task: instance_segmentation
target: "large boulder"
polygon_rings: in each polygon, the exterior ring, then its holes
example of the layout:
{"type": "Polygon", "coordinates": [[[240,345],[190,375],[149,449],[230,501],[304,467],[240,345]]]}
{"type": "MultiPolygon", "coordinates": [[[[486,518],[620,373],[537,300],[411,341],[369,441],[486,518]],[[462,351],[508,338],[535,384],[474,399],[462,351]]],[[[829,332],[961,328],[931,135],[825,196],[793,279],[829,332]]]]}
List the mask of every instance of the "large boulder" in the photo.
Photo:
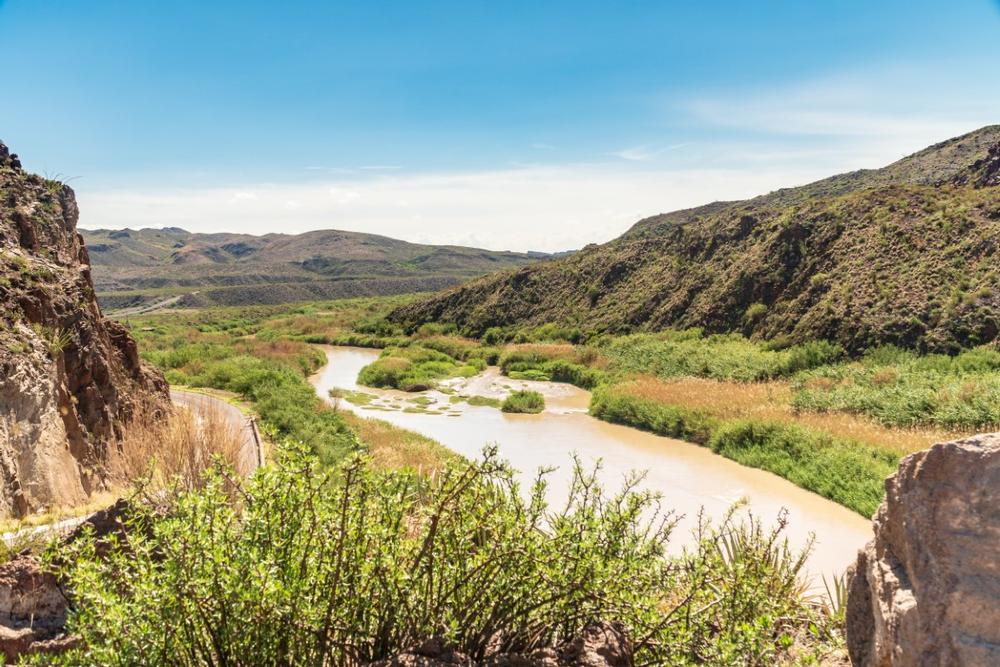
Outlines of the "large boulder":
{"type": "Polygon", "coordinates": [[[847,639],[852,664],[867,667],[944,667],[1000,665],[1000,435],[993,434],[940,444],[904,458],[897,473],[886,480],[886,497],[874,518],[874,540],[862,551],[848,576],[847,639]]]}

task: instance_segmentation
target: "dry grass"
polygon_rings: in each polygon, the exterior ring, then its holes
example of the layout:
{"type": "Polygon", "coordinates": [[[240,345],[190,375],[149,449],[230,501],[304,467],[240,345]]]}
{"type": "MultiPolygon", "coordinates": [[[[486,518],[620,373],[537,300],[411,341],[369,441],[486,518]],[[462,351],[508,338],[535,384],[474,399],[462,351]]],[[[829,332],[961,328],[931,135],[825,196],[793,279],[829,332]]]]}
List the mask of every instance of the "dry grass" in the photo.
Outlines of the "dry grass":
{"type": "Polygon", "coordinates": [[[643,398],[703,411],[714,416],[727,419],[751,418],[781,422],[789,422],[899,453],[906,454],[925,448],[935,443],[955,439],[965,433],[943,429],[921,428],[907,429],[886,427],[864,417],[843,413],[803,413],[794,411],[790,404],[792,393],[788,384],[783,382],[753,383],[728,382],[697,378],[684,378],[668,381],[646,376],[641,376],[619,386],[621,392],[643,398]]]}
{"type": "Polygon", "coordinates": [[[436,441],[415,432],[400,428],[382,420],[363,417],[344,410],[341,415],[346,423],[357,433],[359,438],[366,446],[377,467],[394,470],[411,469],[423,474],[432,474],[442,469],[447,462],[455,459],[458,455],[446,448],[436,441]]]}
{"type": "Polygon", "coordinates": [[[571,363],[583,365],[598,369],[606,369],[607,361],[596,348],[565,343],[526,343],[524,344],[512,344],[504,346],[503,351],[504,355],[514,357],[518,359],[533,359],[548,361],[565,361],[571,363]]]}
{"type": "MultiPolygon", "coordinates": [[[[281,340],[265,341],[254,338],[246,338],[239,341],[235,346],[236,352],[277,362],[293,368],[303,366],[304,360],[309,361],[316,358],[316,363],[320,363],[314,346],[299,341],[281,340]]],[[[315,370],[313,363],[303,371],[315,370]]]]}
{"type": "Polygon", "coordinates": [[[207,405],[195,409],[180,408],[165,418],[151,418],[145,415],[133,420],[110,456],[109,469],[113,480],[124,487],[141,478],[147,478],[154,487],[165,487],[176,483],[186,490],[198,488],[202,482],[204,472],[218,458],[242,474],[247,473],[241,460],[243,437],[218,408],[207,405]]]}

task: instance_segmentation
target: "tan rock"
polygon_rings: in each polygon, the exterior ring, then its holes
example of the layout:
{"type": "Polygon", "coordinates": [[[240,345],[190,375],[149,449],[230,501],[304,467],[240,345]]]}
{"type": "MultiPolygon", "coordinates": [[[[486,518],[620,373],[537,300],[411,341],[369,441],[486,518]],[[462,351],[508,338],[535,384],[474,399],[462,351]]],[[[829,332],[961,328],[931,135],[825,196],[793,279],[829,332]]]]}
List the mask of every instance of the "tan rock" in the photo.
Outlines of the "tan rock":
{"type": "Polygon", "coordinates": [[[103,318],[94,294],[86,248],[76,230],[79,213],[73,191],[67,186],[25,172],[0,142],[0,516],[19,516],[56,506],[77,504],[102,485],[101,472],[108,450],[124,424],[139,407],[167,403],[167,388],[162,376],[140,362],[133,339],[121,325],[103,318]]]}
{"type": "Polygon", "coordinates": [[[1000,435],[985,435],[938,445],[904,458],[897,473],[886,481],[886,496],[874,519],[875,538],[860,554],[848,577],[847,638],[852,664],[868,667],[993,667],[1000,664],[1000,435]]]}

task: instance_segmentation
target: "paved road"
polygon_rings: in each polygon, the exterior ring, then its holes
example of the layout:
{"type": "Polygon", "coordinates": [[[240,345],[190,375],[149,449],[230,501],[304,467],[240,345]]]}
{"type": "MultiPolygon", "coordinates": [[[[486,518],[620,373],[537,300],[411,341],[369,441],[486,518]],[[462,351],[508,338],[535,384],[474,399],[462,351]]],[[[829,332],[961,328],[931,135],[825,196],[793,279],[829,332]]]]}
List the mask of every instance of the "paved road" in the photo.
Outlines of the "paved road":
{"type": "Polygon", "coordinates": [[[259,458],[258,445],[249,419],[240,409],[225,401],[216,397],[200,393],[171,389],[171,399],[174,404],[198,411],[216,410],[225,417],[235,431],[241,434],[242,440],[240,463],[240,469],[248,475],[258,468],[259,458]]]}
{"type": "MultiPolygon", "coordinates": [[[[197,411],[210,410],[217,410],[243,438],[241,453],[240,469],[248,474],[252,473],[258,467],[259,447],[248,417],[236,407],[219,398],[200,393],[171,389],[171,400],[176,405],[197,411]]],[[[12,546],[19,538],[36,534],[68,533],[85,521],[89,515],[74,517],[49,524],[29,527],[16,531],[3,533],[0,537],[8,546],[12,546]]]]}

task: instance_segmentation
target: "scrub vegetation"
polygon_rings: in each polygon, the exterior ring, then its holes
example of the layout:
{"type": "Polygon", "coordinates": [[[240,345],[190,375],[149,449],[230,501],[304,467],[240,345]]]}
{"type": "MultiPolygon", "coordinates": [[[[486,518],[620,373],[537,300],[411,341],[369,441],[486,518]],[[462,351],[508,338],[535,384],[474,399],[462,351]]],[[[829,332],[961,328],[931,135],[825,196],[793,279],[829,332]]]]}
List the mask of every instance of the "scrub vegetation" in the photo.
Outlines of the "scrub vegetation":
{"type": "Polygon", "coordinates": [[[524,390],[518,390],[509,394],[503,401],[501,405],[501,411],[508,413],[519,413],[536,414],[542,412],[545,406],[544,396],[540,393],[536,391],[524,390]]]}
{"type": "Polygon", "coordinates": [[[577,467],[569,498],[557,508],[546,506],[542,479],[526,494],[520,493],[512,472],[489,451],[478,462],[453,461],[432,478],[374,468],[363,457],[323,466],[306,448],[287,445],[278,448],[275,461],[244,482],[225,467],[206,473],[204,484],[147,502],[133,499],[127,541],[79,539],[53,552],[51,561],[74,601],[68,625],[83,641],[69,654],[48,658],[66,664],[320,664],[359,665],[383,659],[438,634],[478,662],[500,652],[526,652],[573,638],[590,619],[612,619],[622,624],[634,643],[636,664],[709,665],[813,664],[843,649],[840,614],[805,597],[799,576],[804,554],[791,552],[781,537],[781,523],[773,530],[730,517],[715,525],[700,522],[693,545],[680,556],[667,555],[675,518],[659,509],[656,497],[636,490],[634,478],[618,494],[603,493],[593,472],[577,467]]]}

